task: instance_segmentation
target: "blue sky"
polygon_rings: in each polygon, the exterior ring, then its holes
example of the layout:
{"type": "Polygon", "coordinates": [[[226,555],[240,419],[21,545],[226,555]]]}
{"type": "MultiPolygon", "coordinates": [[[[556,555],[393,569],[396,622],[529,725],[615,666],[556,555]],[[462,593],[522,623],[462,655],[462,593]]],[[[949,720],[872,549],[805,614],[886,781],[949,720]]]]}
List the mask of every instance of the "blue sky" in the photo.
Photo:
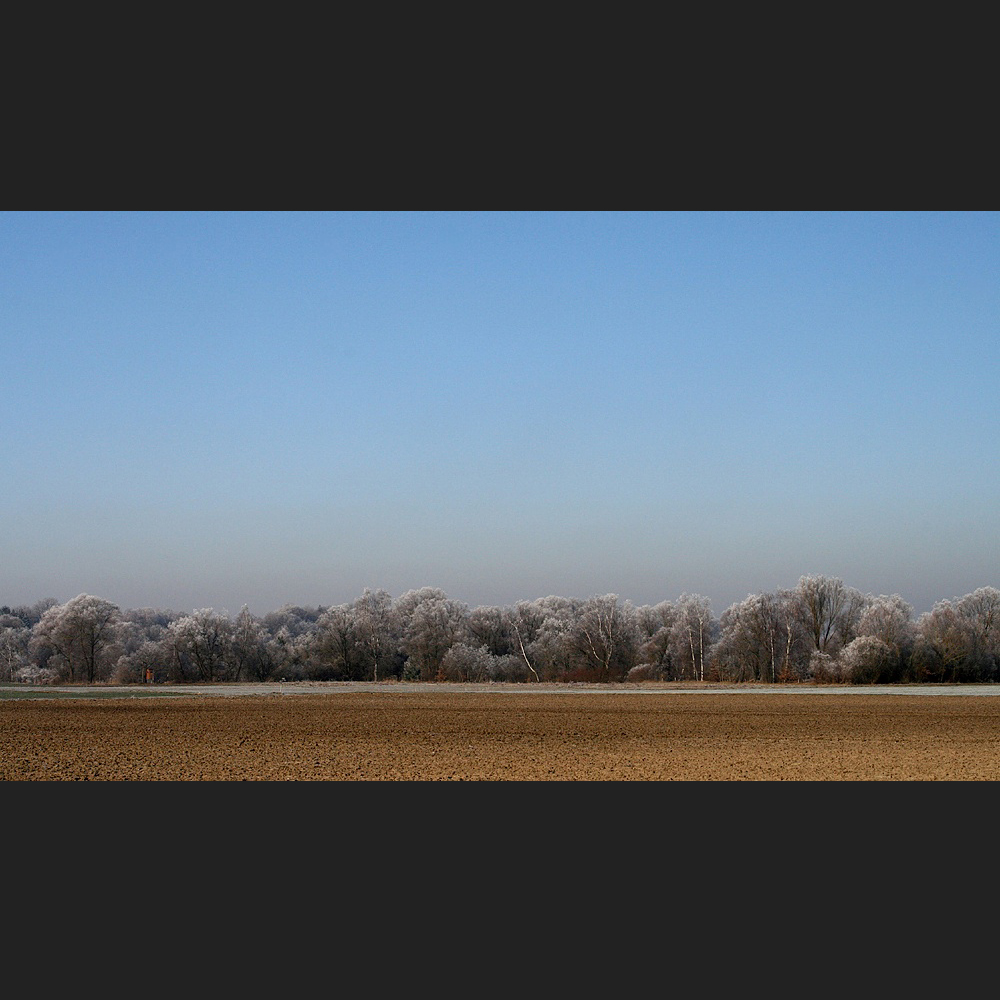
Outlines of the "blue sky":
{"type": "Polygon", "coordinates": [[[271,611],[286,603],[336,605],[378,586],[395,594],[429,584],[473,606],[541,597],[616,593],[638,605],[703,593],[718,613],[747,594],[794,585],[806,572],[831,574],[868,593],[899,593],[919,611],[982,586],[998,586],[1000,487],[1000,213],[517,212],[113,213],[0,213],[0,405],[4,458],[0,471],[0,605],[93,593],[127,607],[271,611]]]}

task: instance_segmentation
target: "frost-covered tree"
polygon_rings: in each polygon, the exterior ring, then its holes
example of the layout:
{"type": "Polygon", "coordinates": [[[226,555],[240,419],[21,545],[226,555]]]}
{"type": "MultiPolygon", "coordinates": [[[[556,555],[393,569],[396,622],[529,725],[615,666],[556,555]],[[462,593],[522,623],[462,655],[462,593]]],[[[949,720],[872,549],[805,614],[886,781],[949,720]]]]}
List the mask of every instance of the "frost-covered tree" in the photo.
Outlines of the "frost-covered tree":
{"type": "Polygon", "coordinates": [[[718,634],[718,623],[713,614],[710,599],[698,594],[683,594],[676,603],[676,613],[671,631],[672,654],[678,662],[680,676],[703,681],[705,677],[705,663],[718,634]]]}
{"type": "Polygon", "coordinates": [[[471,611],[466,621],[466,631],[470,637],[469,644],[484,647],[492,658],[488,666],[488,672],[491,678],[501,675],[509,679],[540,679],[532,658],[532,645],[537,638],[544,619],[544,614],[534,602],[522,601],[512,606],[480,606],[471,611]],[[513,656],[515,663],[508,661],[513,656]]]}
{"type": "Polygon", "coordinates": [[[361,668],[361,652],[359,648],[354,609],[350,603],[328,607],[317,621],[315,629],[310,632],[306,646],[309,665],[309,675],[318,680],[358,680],[361,668]]]}
{"type": "Polygon", "coordinates": [[[144,681],[146,670],[150,669],[157,680],[164,680],[174,654],[167,639],[167,626],[181,615],[177,612],[146,607],[122,610],[117,630],[117,641],[111,653],[115,658],[112,676],[116,683],[138,683],[144,681]]]}
{"type": "Polygon", "coordinates": [[[857,637],[872,636],[901,652],[911,643],[914,635],[913,610],[911,605],[897,594],[868,597],[866,607],[862,610],[857,622],[856,631],[857,637]]]}
{"type": "Polygon", "coordinates": [[[322,606],[311,607],[291,604],[284,604],[275,611],[265,614],[261,620],[268,637],[266,651],[272,663],[271,677],[288,679],[302,679],[307,676],[309,667],[308,661],[309,655],[310,636],[316,629],[318,620],[327,609],[322,606]]]}
{"type": "Polygon", "coordinates": [[[191,614],[181,616],[170,623],[167,629],[167,638],[173,653],[176,679],[183,680],[195,679],[204,682],[214,682],[228,679],[227,660],[233,635],[233,624],[228,614],[215,612],[212,608],[195,609],[191,614]]]}
{"type": "Polygon", "coordinates": [[[9,681],[15,680],[19,670],[29,663],[28,653],[31,630],[22,624],[20,618],[12,615],[0,616],[0,676],[9,681]]]}
{"type": "Polygon", "coordinates": [[[231,639],[228,649],[229,675],[235,682],[245,677],[257,681],[265,680],[270,676],[275,664],[269,645],[270,637],[261,619],[251,613],[247,605],[243,605],[233,622],[231,639]]]}
{"type": "Polygon", "coordinates": [[[401,648],[406,657],[406,675],[424,680],[435,680],[440,673],[444,656],[452,646],[462,638],[469,610],[466,604],[448,597],[446,593],[438,588],[426,587],[405,592],[396,602],[402,625],[401,648]]]}
{"type": "Polygon", "coordinates": [[[639,638],[633,606],[628,602],[623,603],[616,593],[588,598],[579,609],[566,633],[566,642],[582,676],[603,682],[624,680],[629,671],[635,664],[639,638]]]}
{"type": "Polygon", "coordinates": [[[914,673],[917,679],[940,681],[976,681],[995,680],[1000,672],[1000,592],[992,588],[980,588],[974,592],[956,600],[942,600],[935,604],[931,611],[921,615],[916,624],[916,638],[912,655],[914,673]]]}
{"type": "Polygon", "coordinates": [[[308,642],[308,632],[298,638],[292,634],[287,625],[281,624],[267,642],[267,652],[273,664],[271,676],[280,679],[290,679],[301,678],[305,676],[303,645],[308,642]]]}
{"type": "Polygon", "coordinates": [[[156,682],[161,682],[167,678],[173,654],[172,649],[164,638],[158,641],[145,640],[135,647],[131,645],[128,651],[122,653],[115,662],[112,674],[112,681],[117,684],[136,684],[144,682],[149,670],[156,682]]]}
{"type": "Polygon", "coordinates": [[[790,590],[749,595],[742,601],[735,603],[721,615],[719,640],[713,650],[713,662],[720,678],[738,681],[760,681],[772,683],[804,677],[807,673],[808,647],[800,621],[795,594],[790,590]]]}
{"type": "Polygon", "coordinates": [[[391,595],[383,589],[365,588],[361,596],[354,603],[353,609],[356,642],[366,665],[365,673],[369,673],[377,683],[381,673],[384,679],[386,672],[395,672],[400,636],[399,616],[396,612],[391,595]]]}
{"type": "Polygon", "coordinates": [[[511,615],[512,624],[517,626],[519,641],[524,643],[524,659],[539,679],[547,681],[564,679],[574,665],[571,641],[576,618],[584,602],[580,599],[551,595],[531,601],[520,602],[514,606],[516,614],[511,615]]]}
{"type": "Polygon", "coordinates": [[[992,587],[982,587],[956,601],[956,609],[960,617],[967,622],[974,637],[975,645],[974,657],[979,661],[984,679],[994,679],[1000,672],[1000,590],[992,587]]]}
{"type": "Polygon", "coordinates": [[[670,601],[662,601],[655,605],[644,605],[636,608],[635,615],[639,638],[639,646],[637,652],[637,665],[646,667],[644,675],[657,680],[675,680],[671,643],[671,634],[677,611],[670,601]]]}
{"type": "Polygon", "coordinates": [[[281,629],[285,629],[286,636],[294,639],[314,629],[319,618],[326,610],[323,606],[309,607],[291,604],[285,604],[275,611],[270,612],[263,616],[262,623],[272,637],[276,637],[281,629]]]}
{"type": "Polygon", "coordinates": [[[899,680],[901,668],[900,650],[874,635],[866,634],[858,636],[845,646],[838,657],[846,678],[852,683],[859,684],[892,683],[899,680]]]}
{"type": "Polygon", "coordinates": [[[477,647],[461,641],[453,645],[444,656],[439,677],[444,680],[475,683],[490,682],[524,682],[532,679],[523,659],[511,654],[495,655],[485,645],[477,647]]]}
{"type": "Polygon", "coordinates": [[[464,682],[484,682],[490,680],[491,664],[494,658],[487,647],[483,645],[476,647],[463,642],[458,642],[449,648],[443,657],[439,676],[442,680],[464,682]]]}
{"type": "Polygon", "coordinates": [[[856,589],[846,586],[841,579],[818,575],[808,575],[800,578],[797,588],[797,594],[802,621],[810,637],[813,650],[834,655],[855,637],[857,621],[866,603],[866,598],[856,589]]]}
{"type": "Polygon", "coordinates": [[[7,614],[11,614],[19,619],[24,627],[32,628],[39,622],[46,611],[60,603],[54,598],[49,597],[38,601],[31,605],[20,605],[12,607],[5,606],[7,614]]]}
{"type": "Polygon", "coordinates": [[[465,624],[470,640],[470,645],[486,647],[491,655],[508,655],[512,651],[514,644],[510,620],[503,606],[476,606],[470,611],[465,624]]]}
{"type": "Polygon", "coordinates": [[[844,653],[853,648],[847,667],[852,677],[858,677],[857,683],[886,683],[901,680],[908,669],[916,632],[911,605],[898,595],[867,596],[865,606],[858,618],[855,638],[844,647],[844,653]],[[883,645],[879,646],[870,643],[858,644],[860,639],[874,639],[883,645]]]}
{"type": "Polygon", "coordinates": [[[810,654],[807,671],[807,678],[820,683],[841,683],[850,680],[845,664],[839,658],[818,650],[813,650],[810,654]]]}
{"type": "Polygon", "coordinates": [[[534,681],[540,681],[541,677],[535,663],[537,651],[536,645],[546,619],[545,609],[536,602],[523,600],[502,609],[502,618],[508,629],[511,653],[522,664],[534,681]]]}
{"type": "Polygon", "coordinates": [[[90,594],[81,594],[64,604],[50,607],[44,612],[32,632],[32,645],[50,655],[48,665],[59,671],[60,679],[90,683],[106,678],[111,668],[104,653],[115,639],[120,610],[117,605],[90,594]]]}
{"type": "Polygon", "coordinates": [[[911,661],[911,672],[917,681],[941,682],[947,680],[956,680],[972,643],[965,624],[958,616],[951,601],[945,600],[936,603],[931,611],[920,615],[916,624],[916,635],[911,661]]]}

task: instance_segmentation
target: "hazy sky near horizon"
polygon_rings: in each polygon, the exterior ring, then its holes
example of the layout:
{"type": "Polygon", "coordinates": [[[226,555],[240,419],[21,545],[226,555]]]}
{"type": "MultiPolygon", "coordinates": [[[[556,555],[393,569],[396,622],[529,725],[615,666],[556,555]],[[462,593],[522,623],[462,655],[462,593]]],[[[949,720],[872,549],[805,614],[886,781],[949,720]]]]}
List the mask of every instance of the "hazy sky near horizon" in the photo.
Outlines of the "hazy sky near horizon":
{"type": "Polygon", "coordinates": [[[793,586],[804,573],[831,574],[868,593],[900,593],[918,612],[981,586],[999,586],[1000,438],[1000,212],[903,212],[7,212],[0,214],[0,421],[4,430],[0,490],[0,605],[93,593],[126,607],[270,611],[284,604],[340,604],[378,586],[395,594],[430,585],[472,605],[612,593],[640,605],[695,592],[711,598],[716,614],[747,594],[793,586]]]}

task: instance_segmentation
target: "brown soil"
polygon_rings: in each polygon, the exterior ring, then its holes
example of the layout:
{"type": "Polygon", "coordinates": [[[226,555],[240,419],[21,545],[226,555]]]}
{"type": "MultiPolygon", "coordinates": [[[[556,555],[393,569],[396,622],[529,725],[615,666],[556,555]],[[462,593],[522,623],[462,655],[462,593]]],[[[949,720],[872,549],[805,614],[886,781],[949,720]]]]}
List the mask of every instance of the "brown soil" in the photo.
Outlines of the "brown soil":
{"type": "Polygon", "coordinates": [[[0,779],[6,780],[585,780],[997,780],[1000,776],[1000,698],[963,697],[715,694],[711,695],[512,694],[355,692],[317,695],[86,700],[0,701],[0,779]]]}

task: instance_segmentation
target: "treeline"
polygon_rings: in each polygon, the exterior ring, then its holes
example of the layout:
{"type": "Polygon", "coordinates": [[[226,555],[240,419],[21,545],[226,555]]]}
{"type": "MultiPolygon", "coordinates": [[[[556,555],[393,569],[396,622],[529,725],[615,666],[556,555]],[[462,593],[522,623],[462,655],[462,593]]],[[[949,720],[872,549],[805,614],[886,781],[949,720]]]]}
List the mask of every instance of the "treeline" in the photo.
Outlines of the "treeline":
{"type": "Polygon", "coordinates": [[[194,683],[283,680],[422,680],[478,682],[612,682],[653,680],[676,681],[875,683],[928,682],[992,682],[1000,678],[1000,590],[986,586],[955,600],[943,600],[915,619],[910,605],[899,596],[863,594],[834,577],[803,575],[795,588],[751,595],[715,616],[708,598],[693,593],[653,605],[634,606],[611,594],[583,599],[552,596],[508,605],[470,607],[432,586],[411,590],[394,599],[387,591],[367,589],[353,602],[332,606],[285,606],[259,617],[244,607],[235,617],[207,608],[184,613],[147,608],[126,609],[86,593],[61,604],[50,598],[29,606],[0,606],[0,678],[24,683],[194,683]]]}

